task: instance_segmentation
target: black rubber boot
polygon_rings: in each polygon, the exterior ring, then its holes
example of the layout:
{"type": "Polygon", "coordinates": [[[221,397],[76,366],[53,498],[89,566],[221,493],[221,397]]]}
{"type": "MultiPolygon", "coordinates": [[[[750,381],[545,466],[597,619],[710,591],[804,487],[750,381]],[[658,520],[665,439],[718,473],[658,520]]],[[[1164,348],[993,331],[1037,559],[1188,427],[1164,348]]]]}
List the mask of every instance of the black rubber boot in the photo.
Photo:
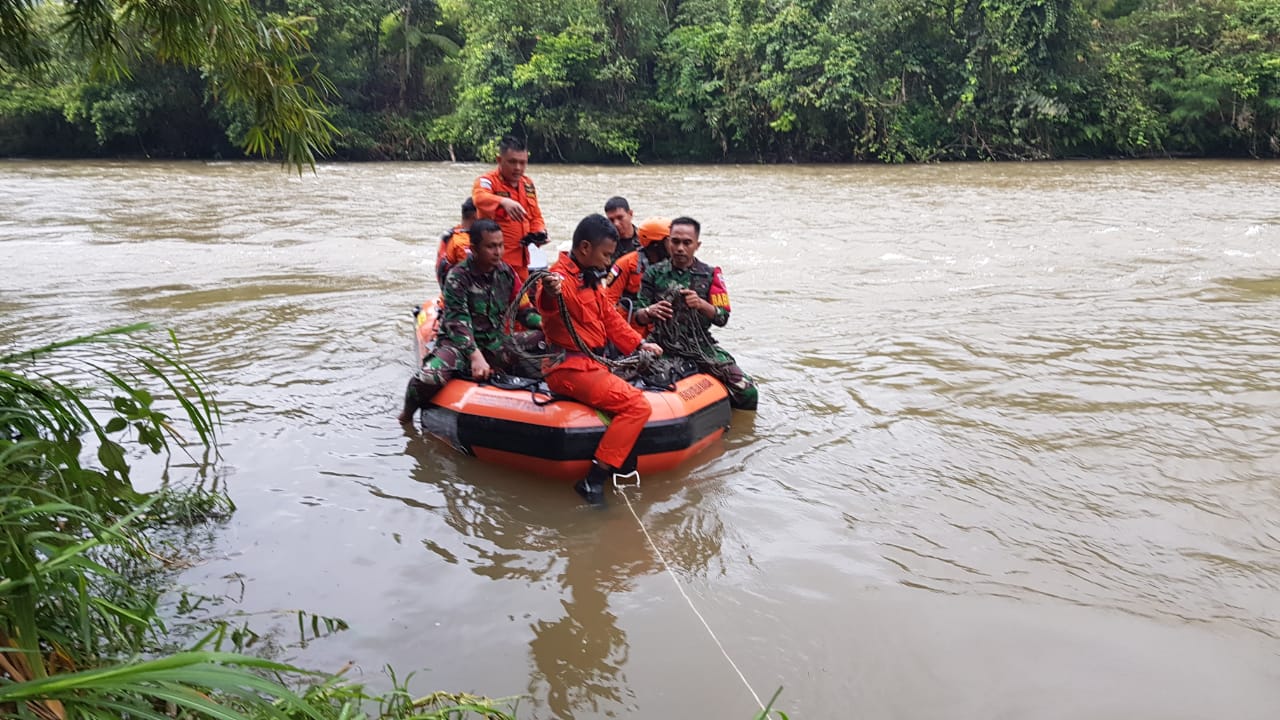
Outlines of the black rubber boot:
{"type": "Polygon", "coordinates": [[[598,463],[593,462],[590,470],[586,477],[576,483],[574,489],[586,502],[597,508],[602,508],[606,506],[604,495],[605,487],[612,475],[611,469],[598,463]]]}
{"type": "Polygon", "coordinates": [[[617,474],[622,475],[627,475],[637,471],[637,454],[634,449],[616,471],[617,474]]]}
{"type": "Polygon", "coordinates": [[[419,388],[422,384],[420,380],[416,377],[411,378],[406,389],[404,400],[404,405],[402,411],[398,417],[399,422],[403,424],[411,424],[414,420],[414,415],[421,407],[419,399],[419,388]]]}

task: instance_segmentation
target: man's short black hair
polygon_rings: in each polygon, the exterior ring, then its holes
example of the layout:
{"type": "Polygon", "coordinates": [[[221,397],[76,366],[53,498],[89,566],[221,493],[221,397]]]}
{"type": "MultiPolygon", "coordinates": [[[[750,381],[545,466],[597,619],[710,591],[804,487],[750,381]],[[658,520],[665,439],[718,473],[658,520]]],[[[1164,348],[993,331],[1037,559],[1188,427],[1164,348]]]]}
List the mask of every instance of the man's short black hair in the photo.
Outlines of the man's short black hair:
{"type": "Polygon", "coordinates": [[[589,242],[593,248],[598,246],[606,240],[617,242],[618,234],[612,223],[603,215],[596,213],[584,217],[575,228],[572,238],[572,245],[575,249],[584,241],[589,242]]]}
{"type": "Polygon", "coordinates": [[[613,196],[607,200],[604,206],[605,214],[619,209],[630,212],[631,209],[626,198],[619,196],[613,196]]]}
{"type": "Polygon", "coordinates": [[[474,222],[467,231],[470,239],[471,245],[478,248],[482,242],[485,234],[495,232],[501,232],[501,227],[494,221],[490,219],[479,219],[474,222]]]}
{"type": "Polygon", "coordinates": [[[499,154],[504,154],[509,151],[523,152],[527,150],[525,143],[521,140],[511,135],[508,135],[501,138],[498,145],[499,154]]]}
{"type": "Polygon", "coordinates": [[[701,227],[700,223],[691,217],[683,216],[673,219],[670,224],[673,229],[676,225],[685,225],[693,227],[695,231],[695,237],[700,237],[700,231],[701,227]]]}
{"type": "Polygon", "coordinates": [[[472,198],[468,196],[462,204],[461,209],[461,214],[464,219],[469,218],[475,218],[477,214],[477,209],[472,198]]]}

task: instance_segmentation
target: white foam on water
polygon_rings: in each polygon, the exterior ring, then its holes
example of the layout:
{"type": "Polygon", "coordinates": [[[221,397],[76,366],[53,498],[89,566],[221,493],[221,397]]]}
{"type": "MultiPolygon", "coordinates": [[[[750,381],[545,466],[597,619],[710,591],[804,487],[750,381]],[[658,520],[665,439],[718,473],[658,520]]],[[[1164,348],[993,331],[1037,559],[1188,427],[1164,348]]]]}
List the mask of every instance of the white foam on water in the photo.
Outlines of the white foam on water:
{"type": "Polygon", "coordinates": [[[915,258],[897,253],[890,252],[880,256],[880,260],[889,262],[896,261],[903,261],[917,263],[926,263],[929,261],[919,258],[915,258]]]}

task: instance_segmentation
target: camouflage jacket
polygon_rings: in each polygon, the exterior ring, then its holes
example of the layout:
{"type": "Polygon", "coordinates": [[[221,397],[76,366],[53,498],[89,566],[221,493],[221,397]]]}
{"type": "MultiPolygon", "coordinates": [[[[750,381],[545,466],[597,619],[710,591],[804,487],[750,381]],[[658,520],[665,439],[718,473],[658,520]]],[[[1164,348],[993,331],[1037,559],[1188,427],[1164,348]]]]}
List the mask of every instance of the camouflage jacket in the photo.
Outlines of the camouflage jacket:
{"type": "Polygon", "coordinates": [[[649,266],[645,271],[637,299],[637,307],[645,307],[659,301],[667,291],[676,288],[688,288],[693,290],[703,299],[712,304],[716,311],[713,318],[698,315],[705,330],[713,324],[722,328],[727,324],[731,310],[728,293],[723,281],[720,268],[709,266],[695,258],[692,267],[683,270],[674,268],[669,259],[649,266]]]}
{"type": "Polygon", "coordinates": [[[611,260],[615,263],[623,256],[640,248],[637,229],[633,229],[633,232],[630,238],[623,238],[619,237],[611,260]]]}
{"type": "MultiPolygon", "coordinates": [[[[478,348],[496,353],[504,338],[502,323],[507,308],[516,298],[519,288],[519,282],[512,268],[504,262],[488,274],[481,273],[473,268],[473,259],[468,257],[448,271],[443,289],[444,309],[441,326],[443,339],[468,355],[478,348]]],[[[540,327],[540,318],[526,301],[517,314],[517,319],[528,327],[540,327]]]]}

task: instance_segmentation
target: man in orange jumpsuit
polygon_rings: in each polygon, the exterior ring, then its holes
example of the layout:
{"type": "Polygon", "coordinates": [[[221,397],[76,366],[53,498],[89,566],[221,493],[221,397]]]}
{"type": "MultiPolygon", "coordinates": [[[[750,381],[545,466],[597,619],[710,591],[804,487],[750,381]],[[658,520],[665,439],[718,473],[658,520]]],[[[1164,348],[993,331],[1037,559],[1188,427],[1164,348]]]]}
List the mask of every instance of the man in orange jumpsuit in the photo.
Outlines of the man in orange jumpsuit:
{"type": "Polygon", "coordinates": [[[546,341],[566,351],[564,360],[544,372],[546,383],[553,392],[568,396],[596,409],[613,415],[596,450],[589,474],[575,485],[575,489],[589,504],[604,506],[604,484],[617,472],[629,472],[634,469],[633,447],[651,413],[651,407],[641,391],[611,373],[608,368],[581,351],[572,338],[559,310],[559,301],[563,299],[575,331],[586,346],[596,354],[602,353],[607,342],[611,342],[625,354],[641,349],[660,355],[662,348],[644,341],[618,314],[600,284],[617,242],[617,232],[603,215],[593,214],[583,219],[573,233],[571,252],[561,252],[537,294],[537,307],[541,311],[546,341]]]}
{"type": "Polygon", "coordinates": [[[534,183],[525,173],[528,161],[528,152],[523,142],[507,135],[500,141],[497,168],[477,178],[473,186],[472,195],[479,217],[495,220],[502,229],[504,237],[503,261],[513,268],[522,282],[527,278],[529,261],[528,244],[544,245],[547,241],[547,234],[534,183]]]}
{"type": "Polygon", "coordinates": [[[471,197],[467,197],[462,206],[461,221],[459,225],[441,235],[441,240],[437,255],[436,266],[438,285],[443,290],[448,271],[463,260],[467,255],[470,248],[470,237],[468,232],[477,215],[476,207],[471,197]]]}
{"type": "Polygon", "coordinates": [[[648,218],[637,227],[636,233],[640,248],[624,255],[617,260],[605,278],[606,293],[624,318],[630,317],[632,328],[642,335],[646,334],[648,323],[640,323],[635,314],[635,301],[640,289],[645,270],[652,265],[668,258],[665,241],[670,232],[670,221],[665,218],[648,218]]]}

